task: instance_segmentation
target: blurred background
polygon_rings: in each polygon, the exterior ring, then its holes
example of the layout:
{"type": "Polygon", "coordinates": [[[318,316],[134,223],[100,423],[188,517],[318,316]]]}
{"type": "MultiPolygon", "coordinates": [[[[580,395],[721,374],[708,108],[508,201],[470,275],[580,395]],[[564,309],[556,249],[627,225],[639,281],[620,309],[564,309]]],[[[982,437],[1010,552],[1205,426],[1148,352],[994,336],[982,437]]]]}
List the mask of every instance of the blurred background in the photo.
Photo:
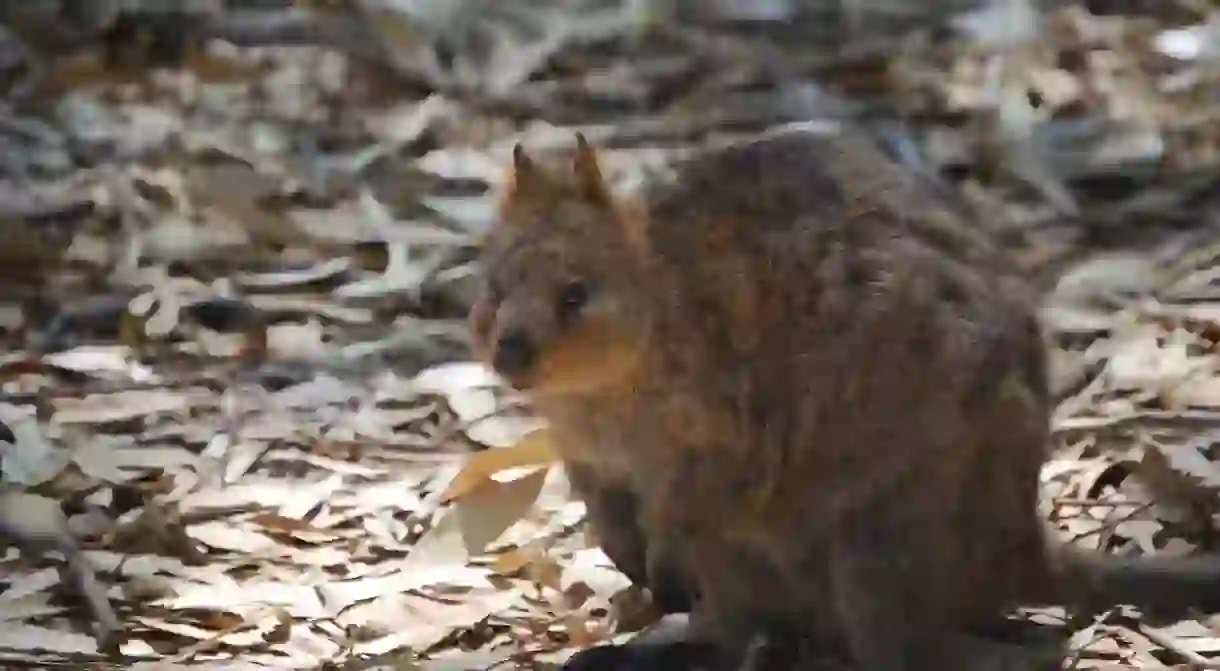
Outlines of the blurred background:
{"type": "MultiPolygon", "coordinates": [[[[219,666],[226,668],[480,668],[501,659],[542,668],[581,646],[633,632],[653,616],[581,531],[582,514],[528,411],[469,357],[465,329],[479,236],[489,226],[511,146],[565,147],[578,129],[600,148],[608,176],[626,193],[690,152],[792,121],[861,123],[891,155],[1004,241],[1044,290],[1057,398],[1055,459],[1045,469],[1044,513],[1074,542],[1110,550],[1179,553],[1215,546],[1220,317],[1220,181],[1220,4],[1210,0],[298,0],[0,0],[0,423],[0,543],[0,661],[32,668],[219,666]]],[[[1122,611],[1070,633],[1082,668],[1162,668],[1215,656],[1220,639],[1205,621],[1156,630],[1122,611]]]]}

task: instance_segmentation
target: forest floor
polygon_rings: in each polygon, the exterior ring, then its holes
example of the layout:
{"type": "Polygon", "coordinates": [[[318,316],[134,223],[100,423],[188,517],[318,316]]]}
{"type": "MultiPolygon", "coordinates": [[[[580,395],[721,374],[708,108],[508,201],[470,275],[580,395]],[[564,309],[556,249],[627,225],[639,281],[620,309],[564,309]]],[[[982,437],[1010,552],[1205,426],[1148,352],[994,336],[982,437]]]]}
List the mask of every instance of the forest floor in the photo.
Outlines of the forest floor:
{"type": "MultiPolygon", "coordinates": [[[[861,119],[904,161],[984,213],[1018,255],[1048,267],[1046,319],[1053,336],[1056,452],[1044,471],[1044,512],[1072,542],[1117,552],[1180,553],[1215,546],[1220,419],[1220,188],[1219,15],[1167,0],[1142,13],[1097,14],[1106,3],[1058,2],[1050,13],[1006,13],[1021,2],[959,15],[942,27],[835,40],[786,21],[750,25],[657,19],[614,1],[579,10],[543,2],[516,12],[466,9],[428,21],[388,10],[356,16],[343,2],[269,14],[291,39],[171,41],[174,63],[112,35],[64,56],[17,30],[0,36],[0,104],[0,294],[0,420],[13,434],[0,441],[0,530],[50,539],[54,552],[0,551],[0,664],[13,668],[484,668],[496,662],[547,665],[585,645],[626,635],[650,617],[638,594],[582,536],[583,504],[573,501],[539,426],[468,353],[465,324],[479,235],[489,224],[513,143],[539,150],[568,144],[577,129],[603,150],[609,177],[626,190],[686,151],[790,122],[861,119]],[[75,537],[98,582],[60,571],[75,537]],[[113,635],[99,647],[98,621],[113,635]]],[[[1156,627],[1121,609],[1071,633],[1076,668],[1164,668],[1218,658],[1220,629],[1203,619],[1156,627]]]]}

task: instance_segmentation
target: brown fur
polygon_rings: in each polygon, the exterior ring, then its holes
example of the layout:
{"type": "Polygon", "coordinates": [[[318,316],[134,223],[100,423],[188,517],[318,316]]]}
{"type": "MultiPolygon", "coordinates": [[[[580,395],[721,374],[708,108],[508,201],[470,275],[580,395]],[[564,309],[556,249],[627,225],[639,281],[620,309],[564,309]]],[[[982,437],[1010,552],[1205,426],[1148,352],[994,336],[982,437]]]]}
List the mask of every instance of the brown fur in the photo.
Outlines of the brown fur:
{"type": "Polygon", "coordinates": [[[980,228],[961,221],[906,178],[872,146],[855,138],[790,132],[707,153],[681,167],[676,183],[656,186],[637,206],[617,203],[603,182],[593,151],[581,137],[572,163],[545,166],[515,151],[515,181],[484,247],[487,284],[471,317],[476,350],[489,362],[504,333],[524,331],[538,351],[534,366],[508,376],[552,423],[564,461],[585,475],[584,494],[607,488],[633,493],[637,525],[618,539],[619,554],[635,565],[642,551],[648,581],[677,573],[693,582],[700,621],[730,649],[760,629],[790,631],[824,651],[842,651],[859,667],[879,670],[960,668],[965,654],[949,637],[997,619],[1015,605],[1034,602],[1098,605],[1115,601],[1180,608],[1220,598],[1220,564],[1214,558],[1157,564],[1075,553],[1049,544],[1036,510],[1038,478],[1048,440],[1050,406],[1035,298],[1018,271],[980,228]],[[556,299],[574,278],[588,283],[589,299],[577,320],[557,318],[556,299]]]}

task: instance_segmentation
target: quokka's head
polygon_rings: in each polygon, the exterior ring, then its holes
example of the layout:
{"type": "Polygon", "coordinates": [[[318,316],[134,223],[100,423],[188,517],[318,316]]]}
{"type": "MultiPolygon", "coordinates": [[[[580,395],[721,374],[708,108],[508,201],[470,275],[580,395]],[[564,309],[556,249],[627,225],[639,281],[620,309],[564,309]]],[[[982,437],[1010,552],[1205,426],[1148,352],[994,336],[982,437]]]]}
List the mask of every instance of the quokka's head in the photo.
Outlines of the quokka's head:
{"type": "Polygon", "coordinates": [[[482,244],[480,286],[470,317],[472,341],[476,355],[514,387],[533,396],[590,393],[622,381],[633,371],[646,347],[650,321],[643,297],[641,221],[619,206],[603,178],[595,153],[582,135],[576,135],[576,151],[544,162],[532,159],[519,144],[514,148],[511,180],[501,202],[499,215],[482,244]]]}

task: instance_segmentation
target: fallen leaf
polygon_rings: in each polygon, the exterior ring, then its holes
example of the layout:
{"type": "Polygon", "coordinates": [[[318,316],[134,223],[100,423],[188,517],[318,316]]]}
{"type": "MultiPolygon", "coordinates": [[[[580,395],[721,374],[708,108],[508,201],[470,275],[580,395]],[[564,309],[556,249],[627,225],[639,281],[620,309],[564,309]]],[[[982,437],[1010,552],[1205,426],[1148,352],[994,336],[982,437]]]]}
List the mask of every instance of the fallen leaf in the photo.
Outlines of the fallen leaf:
{"type": "Polygon", "coordinates": [[[549,430],[539,429],[526,435],[512,447],[488,449],[471,455],[460,472],[449,485],[440,498],[442,503],[447,503],[466,495],[483,486],[496,474],[509,469],[534,466],[548,466],[558,461],[549,430]]]}

